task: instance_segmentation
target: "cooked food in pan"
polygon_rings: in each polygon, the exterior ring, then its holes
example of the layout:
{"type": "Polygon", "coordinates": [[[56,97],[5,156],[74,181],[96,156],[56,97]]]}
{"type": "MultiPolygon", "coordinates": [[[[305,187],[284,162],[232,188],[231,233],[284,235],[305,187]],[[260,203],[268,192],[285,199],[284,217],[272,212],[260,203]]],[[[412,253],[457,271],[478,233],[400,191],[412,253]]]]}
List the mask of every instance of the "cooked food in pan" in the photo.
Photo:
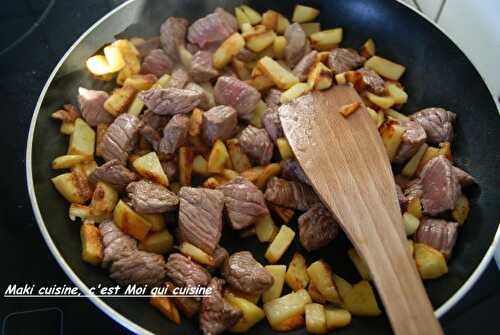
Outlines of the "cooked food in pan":
{"type": "MultiPolygon", "coordinates": [[[[286,331],[304,327],[311,333],[324,333],[349,324],[352,316],[375,316],[381,313],[370,280],[370,271],[353,248],[347,254],[360,274],[360,282],[350,284],[323,259],[311,259],[309,253],[331,245],[342,231],[338,224],[316,195],[284,136],[278,113],[280,107],[313,90],[325,90],[334,85],[352,85],[361,96],[386,148],[392,164],[404,228],[408,237],[408,246],[423,280],[445,276],[458,232],[468,217],[469,201],[461,190],[476,182],[473,177],[453,164],[451,147],[455,114],[442,107],[426,107],[405,116],[401,111],[409,95],[400,81],[406,68],[376,53],[375,40],[369,39],[357,49],[341,47],[343,28],[323,28],[315,20],[321,12],[314,8],[297,5],[291,20],[272,10],[261,13],[247,6],[236,7],[233,14],[221,8],[193,22],[177,17],[167,17],[156,37],[120,39],[104,47],[102,51],[88,59],[86,66],[95,80],[115,83],[111,92],[82,87],[75,94],[75,104],[66,104],[51,116],[61,121],[60,133],[69,136],[68,153],[53,160],[52,168],[66,171],[52,179],[54,186],[69,203],[69,219],[81,222],[82,260],[108,270],[110,277],[121,285],[132,284],[177,288],[210,287],[213,293],[202,298],[154,296],[149,302],[173,322],[179,324],[183,317],[197,319],[203,334],[217,334],[225,331],[244,332],[265,318],[273,330],[286,331]],[[223,227],[236,238],[256,238],[262,245],[266,265],[262,264],[246,249],[229,254],[221,242],[223,227]],[[283,263],[283,256],[296,239],[301,245],[288,265],[283,263]]],[[[346,106],[340,111],[345,117],[364,111],[356,104],[346,106]]]]}

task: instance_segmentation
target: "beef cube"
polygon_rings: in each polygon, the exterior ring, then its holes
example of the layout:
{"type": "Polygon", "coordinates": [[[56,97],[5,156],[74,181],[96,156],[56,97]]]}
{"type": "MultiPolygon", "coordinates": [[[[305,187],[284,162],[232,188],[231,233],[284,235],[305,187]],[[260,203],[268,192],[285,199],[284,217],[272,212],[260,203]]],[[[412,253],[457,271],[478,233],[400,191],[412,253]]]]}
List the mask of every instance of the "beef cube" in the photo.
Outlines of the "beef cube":
{"type": "Polygon", "coordinates": [[[412,179],[408,177],[401,174],[399,174],[394,176],[395,180],[395,183],[401,187],[404,190],[407,186],[412,180],[412,179]]]}
{"type": "Polygon", "coordinates": [[[328,57],[328,64],[331,70],[336,74],[342,73],[351,70],[355,69],[359,67],[364,63],[366,59],[358,54],[356,50],[348,48],[334,48],[330,53],[328,57]]]}
{"type": "Polygon", "coordinates": [[[170,120],[165,127],[163,131],[163,136],[158,146],[158,150],[161,155],[167,156],[174,153],[178,148],[185,144],[187,140],[190,121],[188,116],[181,114],[175,114],[170,120]]]}
{"type": "Polygon", "coordinates": [[[197,285],[206,286],[209,284],[211,277],[207,270],[187,257],[179,253],[173,253],[169,255],[166,265],[167,275],[174,284],[180,287],[196,287],[197,285]]]}
{"type": "Polygon", "coordinates": [[[274,146],[266,130],[257,128],[249,124],[241,133],[239,138],[239,142],[241,147],[243,151],[259,162],[260,165],[265,165],[269,163],[272,157],[273,153],[274,146]]]}
{"type": "Polygon", "coordinates": [[[405,162],[413,156],[417,152],[420,147],[425,141],[427,137],[424,129],[417,122],[409,120],[411,121],[404,121],[400,122],[401,126],[405,127],[405,130],[402,136],[402,140],[396,155],[394,159],[394,163],[400,164],[405,162]]]}
{"type": "Polygon", "coordinates": [[[192,82],[189,82],[184,88],[188,90],[192,90],[200,95],[200,102],[198,106],[200,108],[204,110],[206,110],[210,108],[210,102],[209,97],[201,86],[196,83],[192,82]]]}
{"type": "Polygon", "coordinates": [[[212,256],[214,260],[214,265],[210,268],[215,269],[220,269],[229,257],[229,254],[227,250],[219,245],[214,251],[212,256]]]}
{"type": "Polygon", "coordinates": [[[159,115],[155,113],[154,113],[150,110],[146,110],[142,115],[141,113],[140,119],[144,126],[148,126],[152,128],[157,131],[162,131],[165,126],[168,122],[170,118],[169,116],[159,115]]]}
{"type": "Polygon", "coordinates": [[[280,162],[281,168],[281,173],[282,177],[289,180],[296,181],[309,185],[312,185],[309,179],[298,162],[297,160],[292,159],[288,159],[280,162]]]}
{"type": "Polygon", "coordinates": [[[212,53],[208,51],[200,50],[193,55],[191,62],[190,74],[194,81],[199,82],[205,82],[209,81],[214,78],[219,74],[217,70],[213,67],[212,58],[212,53]]]}
{"type": "Polygon", "coordinates": [[[235,25],[235,20],[232,15],[218,8],[215,12],[197,20],[188,28],[188,33],[187,37],[190,42],[196,44],[202,49],[218,47],[224,40],[232,34],[237,31],[237,25],[235,25]]]}
{"type": "Polygon", "coordinates": [[[169,87],[164,89],[155,88],[139,93],[139,97],[143,100],[144,104],[153,112],[160,115],[166,115],[185,114],[191,112],[196,107],[197,107],[201,100],[201,94],[191,90],[169,87]]]}
{"type": "Polygon", "coordinates": [[[162,138],[159,131],[156,130],[152,127],[148,125],[144,125],[140,128],[139,132],[142,137],[149,143],[150,143],[154,150],[158,152],[158,146],[162,138]]]}
{"type": "Polygon", "coordinates": [[[200,327],[204,335],[216,335],[222,333],[231,328],[235,325],[243,315],[240,310],[227,302],[222,295],[222,289],[224,284],[224,280],[217,278],[213,278],[211,281],[209,286],[212,290],[212,294],[202,298],[201,309],[199,317],[199,321],[200,327]]]}
{"type": "Polygon", "coordinates": [[[266,97],[265,102],[268,108],[275,110],[278,108],[281,103],[280,101],[282,92],[280,90],[272,88],[268,92],[266,97]]]}
{"type": "Polygon", "coordinates": [[[235,109],[229,106],[220,105],[212,108],[203,114],[202,133],[204,139],[209,145],[213,145],[217,139],[225,140],[231,137],[235,132],[237,124],[237,113],[235,109]]]}
{"type": "Polygon", "coordinates": [[[191,243],[211,255],[217,246],[221,237],[222,225],[222,215],[224,204],[224,196],[221,191],[201,188],[182,187],[178,194],[180,198],[179,211],[179,232],[180,240],[191,243]]]}
{"type": "Polygon", "coordinates": [[[184,88],[187,83],[188,83],[190,79],[189,75],[183,68],[179,67],[173,71],[171,77],[168,82],[168,87],[176,88],[180,89],[184,88]]]}
{"type": "Polygon", "coordinates": [[[103,222],[99,224],[99,228],[101,235],[104,248],[104,257],[102,263],[102,267],[107,267],[113,262],[123,257],[123,255],[131,251],[137,250],[137,243],[134,239],[122,232],[120,228],[118,228],[112,220],[108,220],[103,222]]]}
{"type": "Polygon", "coordinates": [[[444,255],[446,259],[449,259],[456,241],[458,224],[457,222],[448,222],[444,220],[428,218],[423,218],[415,235],[415,241],[418,243],[423,243],[439,251],[444,255]]]}
{"type": "Polygon", "coordinates": [[[232,29],[232,30],[237,31],[238,29],[238,23],[234,15],[233,15],[222,8],[221,7],[217,7],[214,11],[214,12],[222,17],[226,25],[232,29]]]}
{"type": "Polygon", "coordinates": [[[298,218],[299,234],[300,243],[308,252],[317,250],[327,245],[339,235],[339,226],[329,211],[320,203],[316,203],[306,212],[298,218]]]}
{"type": "Polygon", "coordinates": [[[279,206],[297,209],[302,211],[306,211],[315,204],[320,201],[313,189],[309,186],[299,182],[289,181],[277,177],[273,177],[268,181],[265,193],[265,199],[270,202],[279,206]]]}
{"type": "Polygon", "coordinates": [[[166,273],[165,266],[165,262],[163,256],[153,253],[135,250],[125,253],[123,257],[113,262],[110,268],[110,277],[116,281],[121,285],[128,285],[132,284],[143,285],[147,285],[150,287],[161,286],[166,273]]]}
{"type": "Polygon", "coordinates": [[[259,57],[258,54],[246,48],[243,48],[235,57],[239,60],[245,62],[252,62],[258,60],[259,57]]]}
{"type": "Polygon", "coordinates": [[[402,189],[401,188],[398,184],[395,184],[397,197],[400,208],[400,209],[402,213],[406,211],[408,204],[408,200],[404,194],[402,189]]]}
{"type": "Polygon", "coordinates": [[[168,178],[169,182],[171,182],[177,179],[178,175],[178,164],[176,161],[170,160],[166,160],[168,161],[162,161],[161,164],[164,171],[168,178]]]}
{"type": "Polygon", "coordinates": [[[431,107],[419,111],[411,115],[410,117],[421,125],[425,130],[429,143],[436,144],[443,142],[451,142],[453,139],[453,123],[456,117],[456,114],[441,108],[435,107],[431,107]]]}
{"type": "Polygon", "coordinates": [[[240,80],[234,77],[224,76],[218,77],[218,79],[214,88],[214,93],[215,101],[219,104],[230,106],[236,109],[240,118],[247,119],[251,116],[261,97],[260,93],[255,88],[240,80]]]}
{"type": "Polygon", "coordinates": [[[188,42],[186,45],[186,49],[193,55],[197,52],[201,50],[200,49],[198,45],[188,42]]]}
{"type": "Polygon", "coordinates": [[[385,86],[384,81],[376,72],[370,69],[362,68],[356,71],[361,75],[361,83],[362,87],[367,89],[369,91],[376,94],[381,95],[385,92],[385,86]]]}
{"type": "Polygon", "coordinates": [[[471,185],[476,184],[476,182],[475,178],[468,173],[461,169],[455,166],[454,165],[453,170],[455,175],[456,175],[461,187],[466,187],[471,185]]]}
{"type": "Polygon", "coordinates": [[[118,116],[108,128],[100,145],[100,150],[103,158],[108,161],[116,159],[123,164],[125,164],[129,155],[134,149],[137,143],[139,130],[141,122],[136,116],[125,113],[118,116]]]}
{"type": "Polygon", "coordinates": [[[416,178],[407,183],[406,187],[404,189],[404,194],[406,198],[410,201],[415,198],[422,198],[423,193],[423,189],[422,182],[420,178],[416,178]]]}
{"type": "Polygon", "coordinates": [[[225,208],[231,224],[232,228],[237,230],[249,227],[251,225],[256,221],[258,217],[269,213],[265,201],[263,193],[251,182],[245,178],[239,176],[218,187],[217,190],[220,190],[224,195],[225,208]]]}
{"type": "Polygon", "coordinates": [[[275,142],[279,138],[284,137],[284,133],[277,109],[268,108],[262,118],[262,122],[267,132],[271,139],[275,142]]]}
{"type": "Polygon", "coordinates": [[[145,57],[141,66],[141,73],[146,74],[150,73],[160,77],[165,74],[171,72],[174,66],[174,63],[162,49],[156,49],[149,52],[149,54],[145,57]]]}
{"type": "Polygon", "coordinates": [[[119,160],[115,159],[109,161],[98,167],[89,175],[89,181],[95,184],[99,181],[105,182],[114,188],[118,191],[123,191],[128,184],[138,179],[138,176],[133,172],[127,169],[119,160]]]}
{"type": "Polygon", "coordinates": [[[101,123],[111,123],[115,117],[107,112],[104,108],[104,103],[109,97],[108,93],[104,91],[90,90],[80,87],[78,90],[79,94],[77,98],[82,114],[83,119],[91,126],[96,126],[101,123]]]}
{"type": "Polygon", "coordinates": [[[285,32],[285,36],[287,43],[284,53],[286,62],[289,67],[292,68],[299,62],[306,53],[308,47],[306,34],[299,23],[296,23],[289,25],[285,32]]]}
{"type": "Polygon", "coordinates": [[[422,199],[422,205],[425,213],[432,215],[436,215],[448,210],[454,209],[457,200],[461,193],[460,185],[449,160],[442,156],[439,156],[426,163],[419,176],[422,181],[423,192],[422,199]]]}
{"type": "Polygon", "coordinates": [[[246,293],[256,294],[260,294],[271,286],[272,286],[274,281],[273,277],[260,263],[255,260],[249,251],[242,251],[234,253],[230,256],[223,266],[222,273],[227,282],[236,289],[246,293]]]}
{"type": "Polygon", "coordinates": [[[176,210],[179,202],[177,195],[163,186],[148,180],[141,180],[139,181],[130,183],[126,189],[134,210],[140,213],[161,213],[176,210]]]}
{"type": "Polygon", "coordinates": [[[163,49],[168,56],[175,62],[179,62],[179,55],[178,51],[179,47],[184,45],[185,43],[186,34],[189,23],[185,18],[170,17],[160,26],[160,39],[163,49]]]}
{"type": "Polygon", "coordinates": [[[316,60],[318,53],[315,49],[305,55],[297,64],[293,69],[293,73],[299,78],[299,81],[306,81],[307,78],[310,70],[312,66],[316,63],[316,60]]]}
{"type": "Polygon", "coordinates": [[[139,55],[142,59],[143,58],[149,54],[152,50],[159,49],[161,48],[161,43],[160,38],[161,37],[158,36],[147,39],[144,42],[137,45],[136,46],[137,51],[138,49],[139,55]]]}

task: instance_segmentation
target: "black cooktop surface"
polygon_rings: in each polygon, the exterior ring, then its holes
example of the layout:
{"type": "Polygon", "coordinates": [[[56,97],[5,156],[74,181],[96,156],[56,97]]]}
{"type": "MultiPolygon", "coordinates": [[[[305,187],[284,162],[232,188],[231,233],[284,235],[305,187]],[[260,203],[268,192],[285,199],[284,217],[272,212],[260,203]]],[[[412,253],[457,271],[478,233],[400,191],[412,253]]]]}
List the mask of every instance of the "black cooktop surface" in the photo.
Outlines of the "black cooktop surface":
{"type": "MultiPolygon", "coordinates": [[[[25,151],[29,124],[38,97],[53,68],[73,42],[92,24],[124,0],[90,0],[76,1],[54,0],[2,0],[0,11],[0,133],[2,154],[0,161],[0,187],[3,191],[0,203],[0,253],[4,256],[0,273],[0,290],[2,294],[9,284],[72,285],[46,247],[35,221],[27,193],[25,175],[25,151]]],[[[9,335],[14,334],[122,334],[128,332],[101,312],[85,298],[1,298],[0,307],[1,334],[9,335]]],[[[441,320],[447,334],[495,333],[496,320],[491,317],[500,311],[500,274],[493,261],[478,283],[465,298],[441,320]]]]}

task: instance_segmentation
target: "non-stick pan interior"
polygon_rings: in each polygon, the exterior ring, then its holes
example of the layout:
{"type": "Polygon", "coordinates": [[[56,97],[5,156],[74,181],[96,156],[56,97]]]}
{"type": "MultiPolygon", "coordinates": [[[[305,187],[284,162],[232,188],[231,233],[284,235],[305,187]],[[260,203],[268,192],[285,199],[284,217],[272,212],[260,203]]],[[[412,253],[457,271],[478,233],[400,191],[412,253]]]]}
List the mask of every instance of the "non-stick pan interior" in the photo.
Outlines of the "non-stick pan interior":
{"type": "MultiPolygon", "coordinates": [[[[475,176],[480,186],[467,191],[472,200],[470,219],[460,230],[458,241],[449,266],[449,274],[439,279],[425,282],[432,304],[437,308],[459,289],[479,263],[492,240],[500,212],[497,201],[500,197],[500,187],[496,173],[500,164],[497,143],[499,135],[498,112],[490,94],[479,74],[459,49],[442,33],[426,20],[404,6],[392,0],[365,1],[361,0],[338,1],[299,1],[306,4],[310,3],[321,10],[320,20],[322,28],[344,27],[343,46],[359,48],[369,36],[376,41],[377,53],[408,67],[402,81],[410,98],[404,110],[407,114],[424,107],[435,106],[444,107],[458,114],[455,139],[453,145],[454,159],[458,165],[475,176]]],[[[32,164],[34,187],[41,215],[53,241],[71,268],[88,286],[112,283],[105,271],[82,262],[80,256],[79,224],[68,220],[68,205],[53,188],[49,179],[59,173],[50,169],[50,160],[65,153],[68,139],[59,134],[59,123],[50,118],[51,113],[65,103],[76,103],[77,87],[101,88],[107,85],[92,80],[84,69],[84,61],[106,42],[113,40],[114,36],[153,36],[158,34],[160,25],[167,16],[184,16],[191,21],[210,12],[218,5],[230,10],[241,1],[151,0],[138,0],[116,12],[82,40],[65,60],[48,89],[40,109],[33,139],[32,164]]],[[[185,319],[179,327],[168,321],[148,304],[145,298],[105,298],[105,302],[129,319],[148,330],[161,334],[183,334],[197,332],[197,322],[185,319]]],[[[350,242],[343,236],[321,252],[311,254],[309,260],[324,257],[340,275],[353,282],[360,279],[345,253],[350,242]]],[[[354,318],[352,325],[338,332],[345,334],[384,334],[390,331],[386,317],[373,318],[354,318]]],[[[250,250],[262,263],[266,246],[258,243],[255,238],[241,239],[230,230],[224,230],[222,243],[229,251],[250,250]]],[[[251,6],[261,11],[271,8],[290,16],[293,9],[293,1],[248,1],[251,6]]],[[[271,333],[265,321],[261,322],[249,332],[256,334],[271,333]]],[[[294,250],[300,249],[297,242],[288,251],[281,263],[288,263],[294,250]]],[[[292,333],[305,333],[304,329],[292,333]]]]}

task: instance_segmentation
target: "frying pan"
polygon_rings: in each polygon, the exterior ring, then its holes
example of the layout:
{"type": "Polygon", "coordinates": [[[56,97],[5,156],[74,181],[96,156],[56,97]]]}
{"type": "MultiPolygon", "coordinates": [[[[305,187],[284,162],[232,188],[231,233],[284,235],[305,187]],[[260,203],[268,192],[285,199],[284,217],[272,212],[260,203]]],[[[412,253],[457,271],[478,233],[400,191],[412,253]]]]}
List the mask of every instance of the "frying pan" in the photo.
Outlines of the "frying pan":
{"type": "MultiPolygon", "coordinates": [[[[391,0],[377,0],[323,1],[299,1],[321,9],[319,20],[323,28],[344,27],[344,39],[342,45],[357,48],[369,37],[375,38],[379,54],[408,67],[402,81],[410,97],[403,112],[410,113],[424,107],[441,106],[457,113],[456,134],[453,144],[454,161],[477,178],[479,186],[466,191],[471,201],[470,219],[460,230],[453,256],[449,263],[449,274],[438,279],[424,282],[438,318],[452,307],[476,281],[492,257],[496,239],[494,237],[500,215],[500,186],[497,175],[500,158],[496,141],[500,135],[498,111],[491,94],[477,70],[455,44],[434,24],[402,3],[391,0]]],[[[107,83],[93,81],[84,67],[85,60],[116,37],[151,36],[158,35],[160,24],[169,16],[183,16],[192,21],[213,11],[217,5],[231,10],[242,1],[190,0],[130,0],[106,15],[79,38],[54,69],[41,94],[33,116],[28,139],[26,162],[29,193],[36,218],[44,238],[54,256],[68,276],[85,293],[89,293],[88,287],[100,284],[113,284],[104,270],[85,264],[80,257],[81,248],[78,224],[68,221],[68,205],[55,190],[50,181],[58,173],[50,169],[50,160],[65,153],[68,140],[58,133],[59,124],[50,118],[51,113],[65,103],[76,103],[77,88],[112,89],[107,83]]],[[[181,334],[198,332],[197,322],[185,320],[178,326],[168,321],[142,298],[104,298],[90,297],[91,301],[114,320],[136,333],[181,334]]],[[[352,282],[360,279],[345,253],[351,244],[342,236],[323,250],[309,255],[310,261],[324,257],[332,266],[333,270],[352,282]]],[[[390,326],[385,316],[376,318],[355,318],[350,326],[340,331],[345,334],[390,334],[390,326]]],[[[241,239],[230,231],[224,231],[221,244],[231,252],[250,249],[259,261],[264,262],[265,247],[252,238],[241,239]]],[[[274,9],[290,17],[294,1],[243,1],[260,11],[274,9]]],[[[265,321],[250,329],[252,334],[272,333],[265,321]]],[[[301,249],[296,240],[282,261],[288,263],[294,250],[301,249]]],[[[292,333],[304,334],[304,329],[292,333]]]]}

